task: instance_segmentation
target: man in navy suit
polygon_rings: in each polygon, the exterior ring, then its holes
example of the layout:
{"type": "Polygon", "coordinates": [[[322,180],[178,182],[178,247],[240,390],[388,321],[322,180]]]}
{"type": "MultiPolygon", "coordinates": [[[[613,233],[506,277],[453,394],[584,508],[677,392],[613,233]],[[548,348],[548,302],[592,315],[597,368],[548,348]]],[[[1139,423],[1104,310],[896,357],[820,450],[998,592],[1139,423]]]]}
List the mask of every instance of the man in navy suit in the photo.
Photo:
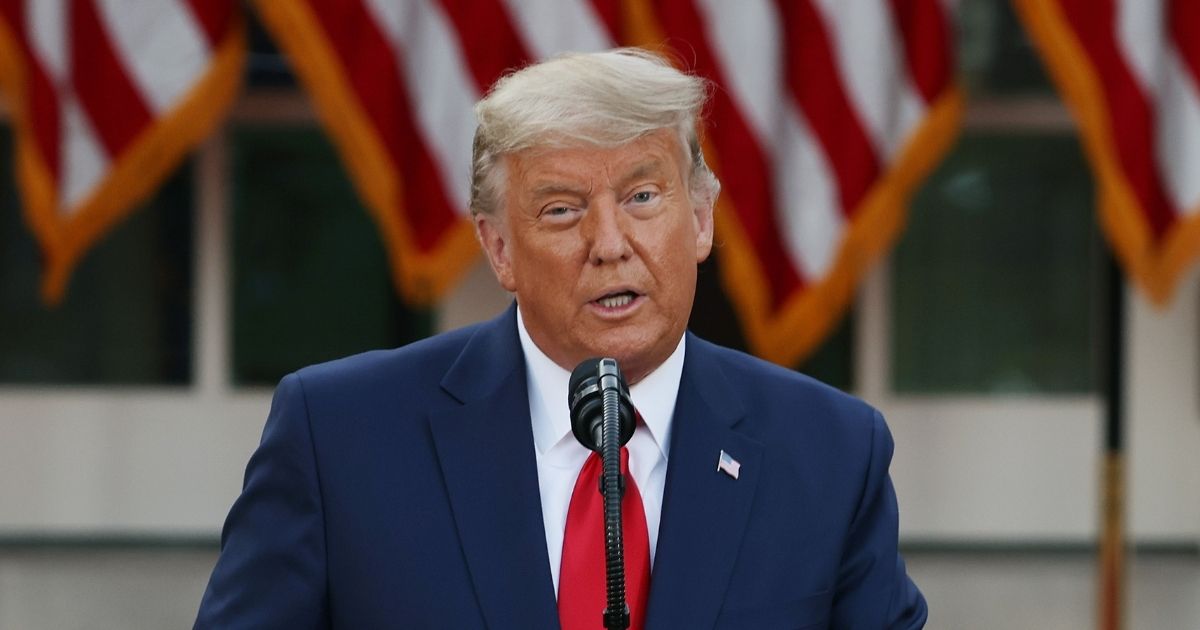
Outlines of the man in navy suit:
{"type": "Polygon", "coordinates": [[[501,285],[515,295],[515,304],[496,319],[390,351],[377,351],[300,370],[280,382],[259,448],[248,465],[243,491],[225,522],[221,554],[200,608],[197,628],[377,628],[527,629],[601,626],[599,610],[581,625],[564,612],[578,572],[566,549],[576,545],[574,510],[589,453],[570,433],[566,394],[569,370],[588,356],[614,356],[624,371],[641,418],[628,448],[628,472],[651,567],[647,596],[632,603],[635,626],[657,629],[920,628],[927,610],[897,551],[897,504],[888,472],[893,443],[880,414],[864,403],[789,370],[705,342],[685,331],[694,296],[697,264],[710,255],[717,182],[703,160],[695,127],[709,87],[648,52],[621,50],[559,57],[503,78],[479,104],[472,170],[472,212],[479,240],[501,285]]]}

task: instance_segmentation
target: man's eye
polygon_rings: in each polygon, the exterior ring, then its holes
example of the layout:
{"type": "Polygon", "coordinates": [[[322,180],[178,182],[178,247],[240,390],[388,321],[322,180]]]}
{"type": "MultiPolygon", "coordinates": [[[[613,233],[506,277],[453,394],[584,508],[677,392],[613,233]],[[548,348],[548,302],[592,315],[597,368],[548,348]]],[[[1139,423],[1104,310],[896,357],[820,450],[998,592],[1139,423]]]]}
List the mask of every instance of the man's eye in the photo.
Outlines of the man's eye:
{"type": "Polygon", "coordinates": [[[552,206],[543,211],[543,215],[557,217],[566,215],[572,212],[572,208],[567,206],[552,206]]]}
{"type": "Polygon", "coordinates": [[[646,203],[650,201],[654,198],[654,193],[650,191],[639,191],[632,196],[632,200],[637,203],[646,203]]]}

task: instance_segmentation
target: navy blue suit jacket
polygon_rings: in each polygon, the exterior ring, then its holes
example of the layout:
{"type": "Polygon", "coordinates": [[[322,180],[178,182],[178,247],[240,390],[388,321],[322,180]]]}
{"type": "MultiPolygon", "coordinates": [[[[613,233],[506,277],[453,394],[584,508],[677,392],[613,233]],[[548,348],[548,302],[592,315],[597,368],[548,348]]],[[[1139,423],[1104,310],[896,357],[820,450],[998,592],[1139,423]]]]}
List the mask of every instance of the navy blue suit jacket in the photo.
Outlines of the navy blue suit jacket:
{"type": "MultiPolygon", "coordinates": [[[[393,350],[372,352],[304,369],[281,380],[260,445],[249,462],[243,490],[224,524],[221,553],[200,607],[196,628],[348,628],[548,629],[559,627],[541,511],[523,357],[512,307],[497,319],[393,350]]],[[[674,422],[646,629],[921,628],[927,608],[898,555],[896,498],[887,472],[893,443],[880,414],[866,404],[796,373],[706,342],[689,333],[674,422]],[[738,480],[716,470],[722,449],[742,464],[738,480]]]]}

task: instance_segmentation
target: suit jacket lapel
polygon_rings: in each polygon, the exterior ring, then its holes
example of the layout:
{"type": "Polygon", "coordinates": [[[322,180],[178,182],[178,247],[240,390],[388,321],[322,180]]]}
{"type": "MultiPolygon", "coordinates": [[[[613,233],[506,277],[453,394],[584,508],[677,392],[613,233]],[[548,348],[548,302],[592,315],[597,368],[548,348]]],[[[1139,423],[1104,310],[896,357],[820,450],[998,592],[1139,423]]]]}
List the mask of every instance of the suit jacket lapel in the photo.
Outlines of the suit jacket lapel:
{"type": "Polygon", "coordinates": [[[738,394],[726,379],[711,349],[689,333],[682,377],[674,416],[669,460],[646,625],[648,629],[713,628],[726,591],[749,514],[761,470],[762,444],[733,429],[744,414],[738,394]],[[742,465],[737,480],[716,468],[722,449],[742,465]]]}
{"type": "Polygon", "coordinates": [[[504,315],[479,329],[441,382],[444,389],[464,404],[460,407],[432,414],[430,425],[461,543],[485,619],[490,628],[557,628],[558,620],[544,532],[523,357],[516,330],[515,308],[511,307],[504,315]]]}

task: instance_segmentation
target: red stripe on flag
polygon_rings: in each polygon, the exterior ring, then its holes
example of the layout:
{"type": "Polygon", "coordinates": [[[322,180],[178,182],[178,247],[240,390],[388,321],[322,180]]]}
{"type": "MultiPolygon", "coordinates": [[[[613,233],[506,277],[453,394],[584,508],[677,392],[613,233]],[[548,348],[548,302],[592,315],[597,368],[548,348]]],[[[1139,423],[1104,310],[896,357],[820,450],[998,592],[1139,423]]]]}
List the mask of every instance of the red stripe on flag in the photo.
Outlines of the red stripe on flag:
{"type": "Polygon", "coordinates": [[[440,0],[456,32],[468,66],[480,92],[485,92],[504,72],[524,66],[531,58],[515,29],[509,16],[498,0],[440,0]]]}
{"type": "Polygon", "coordinates": [[[57,181],[61,173],[60,157],[61,135],[59,98],[47,73],[37,57],[33,56],[26,28],[25,2],[18,0],[5,0],[0,7],[12,33],[17,40],[24,58],[27,81],[25,87],[28,101],[25,105],[37,149],[52,177],[57,181]]]}
{"type": "MultiPolygon", "coordinates": [[[[765,155],[726,89],[717,89],[712,96],[709,135],[717,150],[724,192],[731,198],[740,224],[751,241],[770,288],[772,308],[776,308],[805,285],[779,239],[782,232],[776,222],[778,209],[774,198],[770,166],[765,155]]],[[[690,0],[663,0],[656,4],[658,20],[666,34],[673,39],[681,58],[695,58],[695,72],[723,86],[722,69],[715,59],[701,18],[690,0]]]]}
{"type": "Polygon", "coordinates": [[[150,112],[138,90],[131,81],[113,48],[92,0],[78,0],[71,3],[70,20],[71,54],[71,80],[80,103],[86,113],[97,136],[111,157],[120,154],[151,121],[150,112]]]}
{"type": "Polygon", "coordinates": [[[787,57],[784,71],[789,88],[802,109],[834,172],[843,214],[850,219],[871,185],[878,177],[879,165],[871,142],[852,105],[837,66],[830,37],[821,18],[809,0],[776,0],[783,22],[786,48],[790,53],[787,57]]]}
{"type": "Polygon", "coordinates": [[[190,8],[195,19],[205,34],[210,48],[216,48],[230,28],[233,18],[236,4],[230,0],[187,0],[187,4],[190,8]]]}
{"type": "Polygon", "coordinates": [[[1061,0],[1063,11],[1096,69],[1096,74],[1104,94],[1109,116],[1109,122],[1122,168],[1136,195],[1155,239],[1159,239],[1175,219],[1176,211],[1165,194],[1154,152],[1155,124],[1154,113],[1119,49],[1115,37],[1115,7],[1112,0],[1061,0]]]}
{"type": "Polygon", "coordinates": [[[442,175],[436,167],[422,136],[417,131],[402,68],[397,64],[395,50],[360,0],[341,0],[337,3],[310,0],[310,6],[319,19],[341,63],[343,72],[383,142],[395,166],[402,173],[404,190],[403,208],[406,224],[410,226],[415,245],[423,252],[431,251],[454,223],[460,220],[445,195],[442,175]]]}
{"type": "Polygon", "coordinates": [[[59,97],[49,77],[38,60],[30,58],[28,66],[28,113],[34,136],[34,140],[49,172],[56,182],[60,179],[62,169],[61,158],[61,118],[59,97]]]}
{"type": "Polygon", "coordinates": [[[1169,3],[1169,12],[1167,21],[1173,42],[1190,76],[1194,87],[1197,91],[1196,96],[1200,98],[1200,2],[1185,0],[1176,0],[1169,3]]]}
{"type": "Polygon", "coordinates": [[[621,4],[622,0],[589,0],[597,17],[605,28],[612,42],[617,43],[623,43],[622,30],[622,11],[621,4]]]}
{"type": "Polygon", "coordinates": [[[950,37],[948,19],[940,0],[890,0],[896,30],[902,36],[906,59],[910,75],[919,92],[927,104],[932,102],[951,80],[951,66],[953,55],[950,46],[950,37]]]}

